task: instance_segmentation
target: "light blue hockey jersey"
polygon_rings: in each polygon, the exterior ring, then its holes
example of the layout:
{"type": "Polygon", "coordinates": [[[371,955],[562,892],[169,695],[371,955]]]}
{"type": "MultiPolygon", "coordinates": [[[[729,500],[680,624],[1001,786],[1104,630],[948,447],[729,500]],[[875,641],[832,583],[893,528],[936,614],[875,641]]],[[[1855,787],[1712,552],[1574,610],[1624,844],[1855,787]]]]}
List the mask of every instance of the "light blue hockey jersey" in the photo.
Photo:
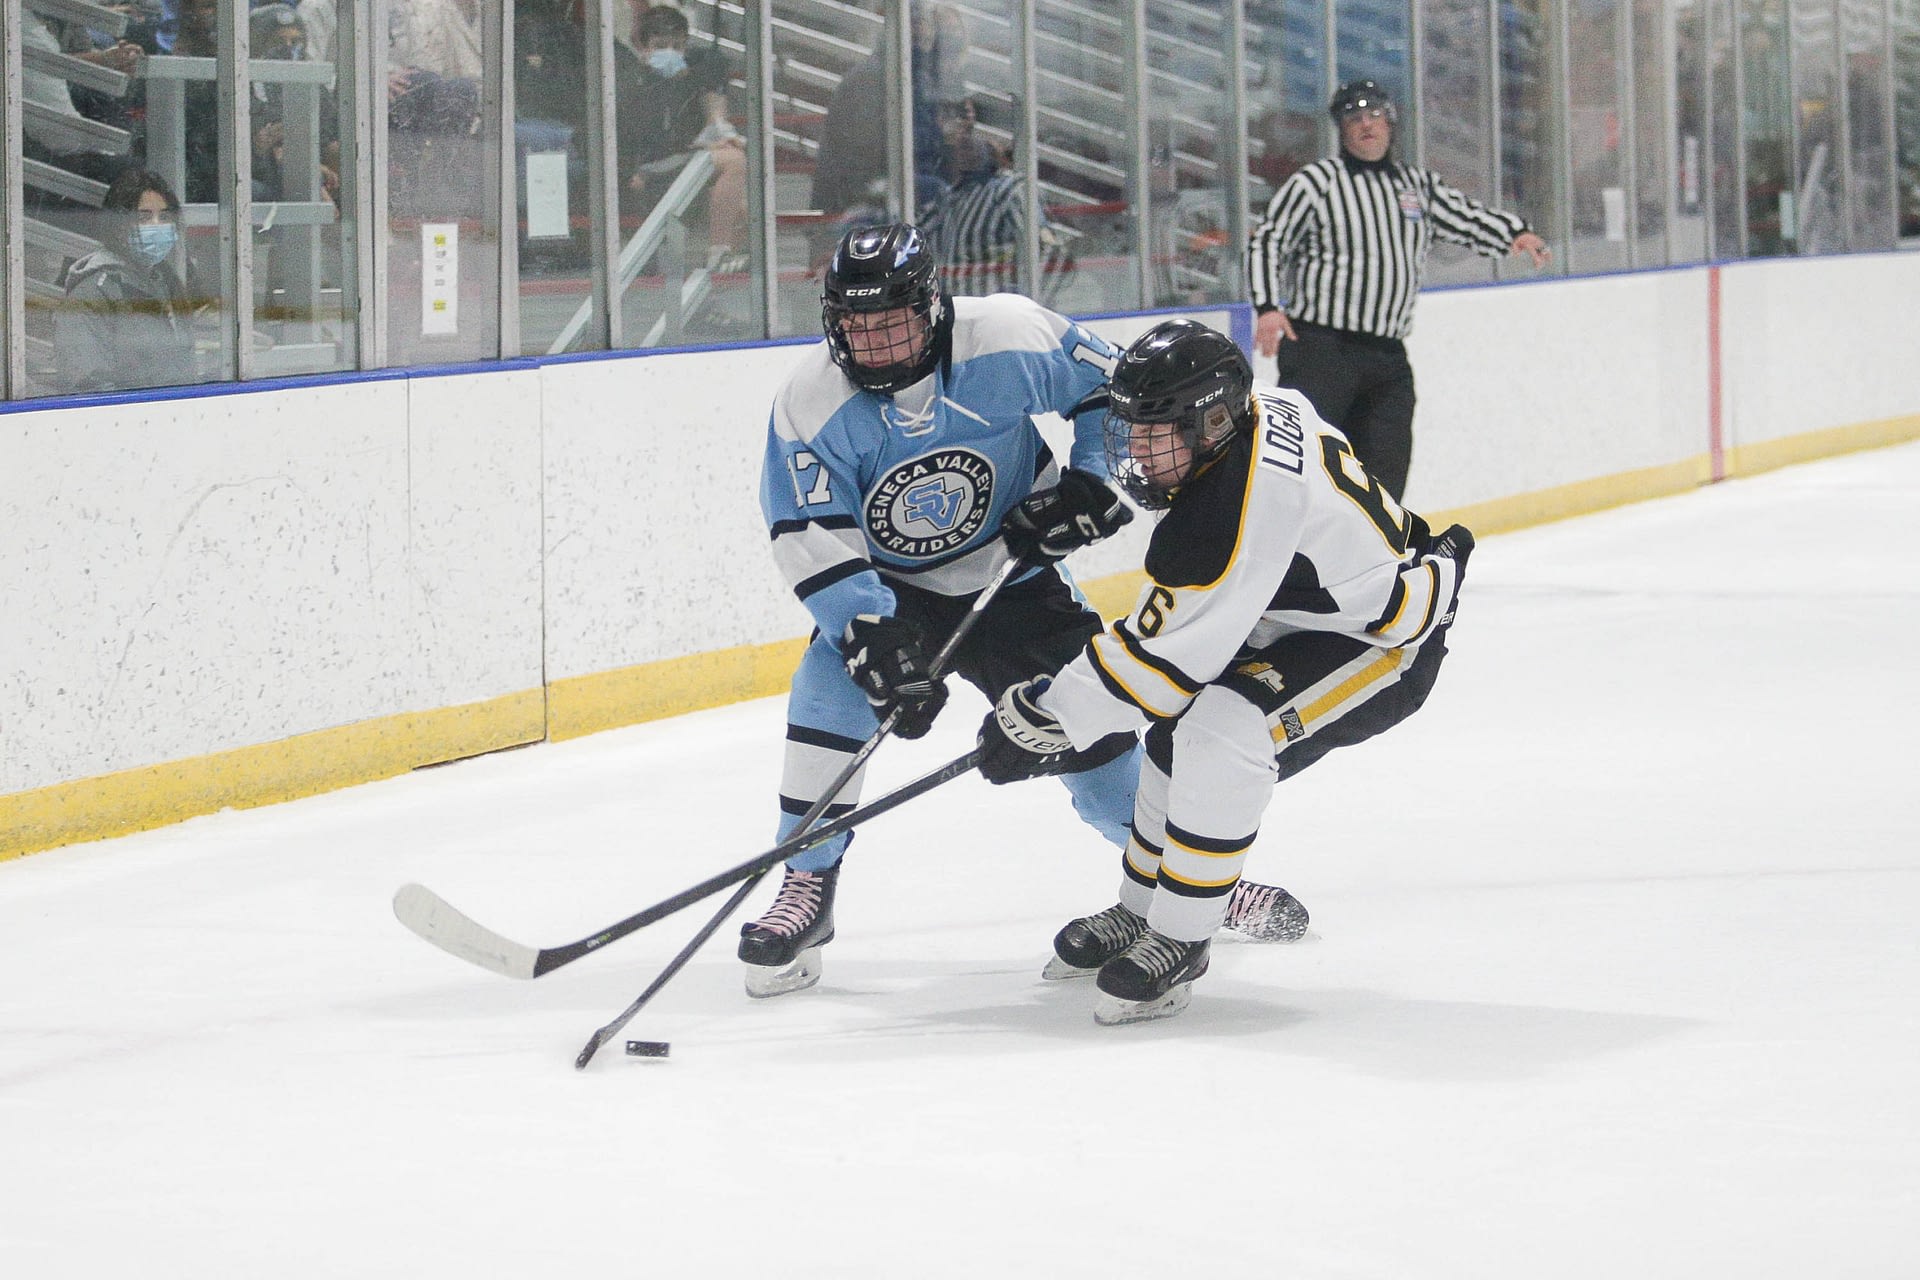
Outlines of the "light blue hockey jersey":
{"type": "MultiPolygon", "coordinates": [[[[760,494],[777,564],[824,634],[837,641],[854,615],[894,613],[893,581],[947,595],[968,595],[984,588],[1007,560],[998,530],[1007,511],[1030,492],[1056,485],[1060,468],[1032,420],[1035,413],[1066,413],[1105,382],[1118,355],[1108,342],[1021,295],[950,299],[954,312],[951,368],[933,374],[932,398],[926,401],[924,384],[889,398],[858,389],[833,362],[824,342],[810,349],[774,399],[760,494]]],[[[1077,417],[1069,465],[1104,476],[1100,410],[1077,417]]]]}

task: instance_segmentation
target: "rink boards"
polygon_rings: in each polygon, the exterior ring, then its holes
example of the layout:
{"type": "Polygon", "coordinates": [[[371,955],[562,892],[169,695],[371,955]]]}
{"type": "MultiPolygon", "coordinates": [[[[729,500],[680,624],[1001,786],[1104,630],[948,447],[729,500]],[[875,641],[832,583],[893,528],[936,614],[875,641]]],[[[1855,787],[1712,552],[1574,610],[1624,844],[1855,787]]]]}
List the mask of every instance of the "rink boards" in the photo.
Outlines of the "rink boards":
{"type": "MultiPolygon", "coordinates": [[[[0,522],[9,542],[0,570],[0,857],[151,826],[224,807],[274,802],[519,743],[566,737],[782,690],[808,620],[772,566],[756,496],[767,406],[803,342],[706,351],[521,362],[464,371],[390,371],[260,389],[212,388],[163,397],[0,407],[0,522]]],[[[1907,351],[1920,254],[1774,261],[1429,293],[1410,345],[1421,395],[1409,505],[1497,531],[1669,493],[1803,459],[1920,436],[1920,367],[1907,351]]],[[[1110,611],[1129,599],[1145,528],[1076,562],[1076,572],[1110,611]]],[[[1239,307],[1192,313],[1245,339],[1251,320],[1239,307]]],[[[1093,323],[1122,342],[1159,317],[1128,316],[1093,323]]]]}

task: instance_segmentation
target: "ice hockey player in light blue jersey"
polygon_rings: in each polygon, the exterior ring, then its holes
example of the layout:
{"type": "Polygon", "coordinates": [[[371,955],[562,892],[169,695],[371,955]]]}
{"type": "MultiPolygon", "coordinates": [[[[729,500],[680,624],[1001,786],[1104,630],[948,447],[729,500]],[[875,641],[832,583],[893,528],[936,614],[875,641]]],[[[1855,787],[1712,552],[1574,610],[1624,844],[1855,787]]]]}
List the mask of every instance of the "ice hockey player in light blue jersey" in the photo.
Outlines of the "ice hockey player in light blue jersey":
{"type": "MultiPolygon", "coordinates": [[[[1104,339],[1017,294],[949,300],[918,229],[899,223],[853,229],[842,240],[825,271],[823,312],[826,342],[808,352],[775,397],[760,492],[775,559],[817,626],[790,688],[779,836],[787,837],[887,714],[898,707],[897,735],[924,736],[945,701],[946,689],[929,671],[931,657],[1012,555],[1031,565],[995,597],[952,659],[952,669],[991,699],[1037,670],[1057,671],[1103,626],[1056,563],[1072,551],[1117,531],[1132,515],[1107,482],[1099,411],[1074,411],[1102,391],[1117,352],[1104,339]],[[1032,422],[1048,411],[1074,419],[1074,442],[1064,470],[1032,422]]],[[[811,986],[821,977],[820,948],[833,938],[833,909],[844,835],[794,857],[766,914],[741,928],[748,994],[767,997],[811,986]]],[[[1136,735],[1119,732],[1076,754],[1062,775],[1079,816],[1116,847],[1127,842],[1139,765],[1136,735]]],[[[1281,889],[1247,884],[1228,923],[1255,937],[1292,938],[1305,930],[1305,910],[1281,889]]],[[[858,774],[822,816],[827,821],[854,807],[862,778],[858,774]]]]}

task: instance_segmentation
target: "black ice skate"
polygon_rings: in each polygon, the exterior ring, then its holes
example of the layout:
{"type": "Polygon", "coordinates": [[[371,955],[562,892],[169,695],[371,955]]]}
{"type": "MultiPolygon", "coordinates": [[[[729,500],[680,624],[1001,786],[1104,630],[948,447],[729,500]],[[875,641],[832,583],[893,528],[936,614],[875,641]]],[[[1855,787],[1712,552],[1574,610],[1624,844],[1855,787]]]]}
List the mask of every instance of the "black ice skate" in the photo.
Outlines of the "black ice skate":
{"type": "Polygon", "coordinates": [[[1304,938],[1310,917],[1303,904],[1285,889],[1243,880],[1235,884],[1230,896],[1224,926],[1254,941],[1267,942],[1294,942],[1304,938]]]}
{"type": "Polygon", "coordinates": [[[747,995],[764,999],[816,985],[823,972],[820,949],[834,938],[833,905],[839,865],[818,872],[801,871],[785,866],[782,884],[769,910],[757,920],[743,925],[737,954],[747,965],[745,984],[747,995]]]}
{"type": "Polygon", "coordinates": [[[1117,904],[1103,911],[1071,921],[1058,932],[1053,943],[1055,954],[1042,972],[1042,979],[1053,981],[1093,976],[1109,960],[1118,955],[1146,930],[1146,920],[1122,905],[1117,904]]]}
{"type": "Polygon", "coordinates": [[[1148,929],[1130,945],[1100,968],[1096,981],[1102,995],[1096,1002],[1094,1018],[1101,1025],[1118,1025],[1172,1016],[1184,1009],[1191,1001],[1192,983],[1207,971],[1210,942],[1182,942],[1148,929]]]}

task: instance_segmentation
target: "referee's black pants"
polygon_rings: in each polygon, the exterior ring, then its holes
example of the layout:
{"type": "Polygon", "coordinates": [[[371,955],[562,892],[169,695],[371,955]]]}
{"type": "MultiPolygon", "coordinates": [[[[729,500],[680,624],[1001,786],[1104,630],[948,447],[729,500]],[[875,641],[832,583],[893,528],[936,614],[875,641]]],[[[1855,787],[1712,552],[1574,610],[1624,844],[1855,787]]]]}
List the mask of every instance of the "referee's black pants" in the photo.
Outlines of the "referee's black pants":
{"type": "Polygon", "coordinates": [[[1410,467],[1415,390],[1413,373],[1402,341],[1292,320],[1298,341],[1281,340],[1278,352],[1278,384],[1303,392],[1325,420],[1344,431],[1366,471],[1397,499],[1403,498],[1410,467]]]}

